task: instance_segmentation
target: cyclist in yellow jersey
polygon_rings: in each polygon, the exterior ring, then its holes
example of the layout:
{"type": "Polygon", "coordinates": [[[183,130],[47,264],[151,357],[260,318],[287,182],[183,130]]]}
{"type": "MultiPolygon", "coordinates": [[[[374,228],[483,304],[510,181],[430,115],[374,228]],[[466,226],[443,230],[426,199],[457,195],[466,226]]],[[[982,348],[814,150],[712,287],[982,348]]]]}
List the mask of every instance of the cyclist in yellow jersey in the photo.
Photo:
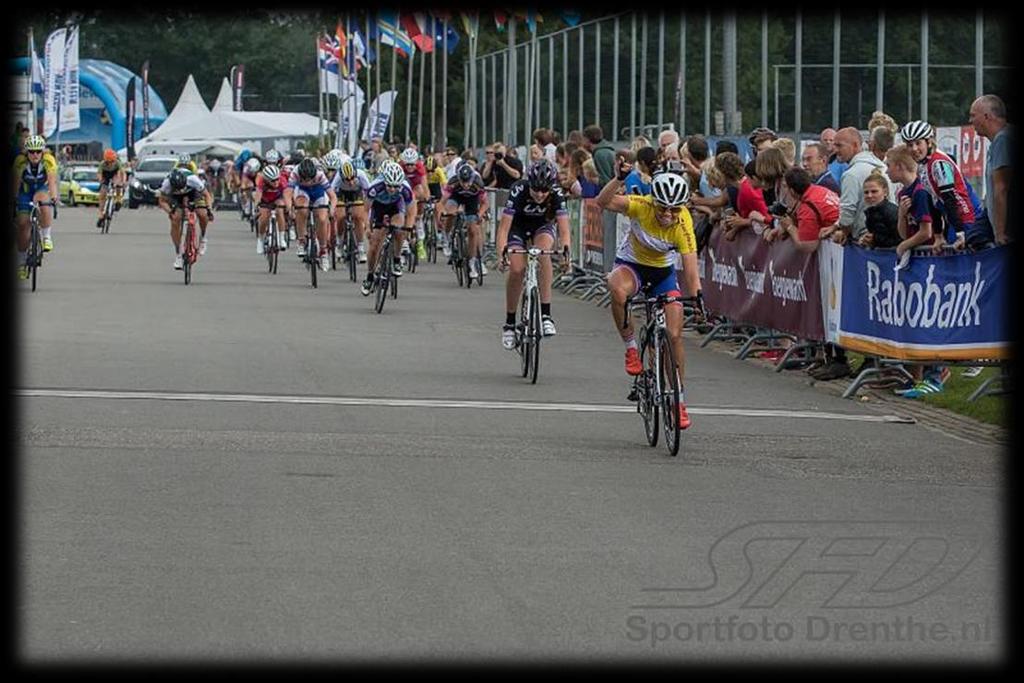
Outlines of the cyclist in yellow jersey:
{"type": "MultiPolygon", "coordinates": [[[[643,372],[632,323],[626,324],[625,304],[629,297],[641,290],[649,296],[665,295],[680,296],[675,271],[674,250],[681,255],[684,279],[690,296],[696,296],[699,308],[703,314],[703,302],[697,265],[696,244],[691,215],[685,205],[689,198],[689,186],[685,176],[670,172],[659,173],[653,177],[651,195],[617,195],[633,165],[619,158],[616,175],[604,187],[595,200],[602,208],[624,214],[632,219],[629,231],[618,246],[614,268],[608,278],[608,287],[612,297],[611,309],[616,328],[626,346],[626,372],[633,376],[643,372]]],[[[684,429],[691,425],[682,393],[685,357],[682,337],[683,317],[682,304],[675,302],[665,306],[666,326],[678,369],[681,388],[679,426],[684,429]]]]}
{"type": "MultiPolygon", "coordinates": [[[[17,246],[19,258],[19,279],[28,278],[28,270],[26,262],[31,227],[30,218],[33,202],[39,203],[53,200],[58,196],[56,159],[46,148],[46,141],[41,135],[31,135],[26,139],[23,152],[16,157],[13,166],[13,195],[16,199],[17,246]]],[[[50,206],[39,206],[39,221],[44,251],[51,251],[53,247],[51,232],[52,212],[50,206]]]]}
{"type": "MultiPolygon", "coordinates": [[[[435,204],[440,202],[442,197],[442,188],[446,186],[448,181],[447,175],[443,167],[438,164],[433,154],[426,155],[425,164],[425,168],[427,172],[426,179],[429,195],[435,204]]],[[[439,246],[443,248],[447,246],[445,240],[445,236],[440,225],[440,212],[435,210],[434,214],[435,232],[437,236],[439,246]]]]}
{"type": "Polygon", "coordinates": [[[191,159],[190,155],[186,153],[179,154],[179,156],[174,168],[183,168],[189,171],[193,174],[197,174],[198,170],[197,164],[191,159]]]}
{"type": "Polygon", "coordinates": [[[115,151],[109,148],[104,151],[103,160],[98,167],[97,178],[100,184],[100,190],[97,208],[98,212],[97,227],[102,227],[104,206],[108,189],[112,184],[118,196],[115,200],[115,207],[119,206],[120,198],[120,190],[125,182],[125,174],[124,167],[119,160],[115,151]]]}

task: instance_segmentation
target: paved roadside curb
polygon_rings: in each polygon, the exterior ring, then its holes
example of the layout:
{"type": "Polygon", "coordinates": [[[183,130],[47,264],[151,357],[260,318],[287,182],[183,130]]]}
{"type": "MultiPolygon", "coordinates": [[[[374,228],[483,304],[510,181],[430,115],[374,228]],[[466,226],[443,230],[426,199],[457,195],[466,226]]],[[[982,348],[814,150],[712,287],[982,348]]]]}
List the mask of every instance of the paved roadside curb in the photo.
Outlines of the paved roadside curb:
{"type": "MultiPolygon", "coordinates": [[[[898,397],[885,390],[861,387],[855,397],[847,400],[879,406],[885,405],[886,409],[897,414],[911,416],[920,423],[948,435],[982,443],[1007,445],[1010,439],[1007,428],[983,422],[937,406],[898,397]]],[[[816,389],[840,397],[849,385],[850,379],[822,381],[813,379],[801,370],[785,370],[781,373],[816,389]]],[[[722,353],[734,354],[740,345],[724,341],[714,340],[706,346],[722,353]]],[[[774,370],[774,363],[758,357],[747,357],[749,361],[774,370]]],[[[695,340],[703,337],[694,335],[695,340]]]]}
{"type": "MultiPolygon", "coordinates": [[[[855,398],[849,399],[863,405],[865,403],[890,412],[911,417],[921,424],[953,437],[980,443],[1007,445],[1009,441],[1009,434],[1006,428],[977,420],[943,408],[898,397],[885,390],[861,387],[855,398]]],[[[801,382],[818,390],[840,397],[849,385],[850,379],[825,381],[815,380],[800,370],[786,370],[779,374],[801,382]]],[[[732,356],[740,348],[739,344],[722,340],[713,340],[705,347],[732,356]]],[[[775,370],[774,363],[756,356],[749,356],[747,361],[775,370]]],[[[694,343],[702,341],[704,336],[688,328],[684,333],[684,337],[694,343]]],[[[562,289],[554,289],[559,293],[581,301],[580,297],[566,294],[562,289]]]]}

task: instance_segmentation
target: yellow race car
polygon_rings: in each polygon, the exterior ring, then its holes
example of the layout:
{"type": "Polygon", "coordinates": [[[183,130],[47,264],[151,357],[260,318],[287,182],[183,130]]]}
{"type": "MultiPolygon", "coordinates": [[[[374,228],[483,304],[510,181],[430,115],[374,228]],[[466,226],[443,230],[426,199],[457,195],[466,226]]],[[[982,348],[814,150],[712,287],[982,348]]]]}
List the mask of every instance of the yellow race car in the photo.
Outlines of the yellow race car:
{"type": "MultiPolygon", "coordinates": [[[[94,166],[87,166],[77,165],[63,167],[60,172],[59,189],[60,198],[64,204],[72,206],[79,204],[98,204],[100,183],[97,179],[98,167],[94,166]]],[[[126,200],[127,191],[122,195],[121,204],[123,205],[126,200]]]]}

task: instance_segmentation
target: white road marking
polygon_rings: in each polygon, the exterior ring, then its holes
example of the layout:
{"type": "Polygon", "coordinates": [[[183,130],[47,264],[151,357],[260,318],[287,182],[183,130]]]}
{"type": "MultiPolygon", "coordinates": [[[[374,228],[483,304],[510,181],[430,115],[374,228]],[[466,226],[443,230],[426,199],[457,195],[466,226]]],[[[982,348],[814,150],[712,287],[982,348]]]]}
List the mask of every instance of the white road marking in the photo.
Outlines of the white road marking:
{"type": "MultiPolygon", "coordinates": [[[[468,400],[327,396],[307,396],[131,391],[52,389],[18,389],[14,395],[24,397],[108,399],[119,400],[150,400],[298,404],[369,407],[437,408],[615,413],[634,413],[637,409],[632,405],[497,401],[493,400],[468,400]]],[[[722,407],[695,407],[688,407],[688,413],[696,415],[833,420],[913,424],[917,421],[911,417],[892,415],[872,415],[809,411],[722,407]]]]}

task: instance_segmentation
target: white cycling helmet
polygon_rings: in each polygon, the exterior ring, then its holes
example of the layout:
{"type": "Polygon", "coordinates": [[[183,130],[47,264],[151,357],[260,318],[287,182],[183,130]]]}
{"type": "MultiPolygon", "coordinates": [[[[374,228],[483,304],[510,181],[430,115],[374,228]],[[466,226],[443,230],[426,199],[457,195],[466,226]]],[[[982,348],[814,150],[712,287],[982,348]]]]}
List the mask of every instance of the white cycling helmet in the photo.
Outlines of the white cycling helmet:
{"type": "Polygon", "coordinates": [[[665,206],[674,207],[682,206],[688,201],[690,194],[689,184],[685,176],[670,172],[664,172],[654,176],[651,183],[652,197],[658,203],[665,206]]]}
{"type": "Polygon", "coordinates": [[[255,158],[250,158],[245,164],[245,169],[248,173],[253,174],[259,171],[260,167],[260,161],[255,158]]]}
{"type": "Polygon", "coordinates": [[[907,123],[900,129],[900,134],[904,142],[909,142],[927,139],[933,137],[933,128],[926,121],[916,120],[907,123]]]}
{"type": "Polygon", "coordinates": [[[403,164],[413,164],[417,163],[419,159],[419,155],[417,151],[411,147],[404,150],[400,155],[400,159],[403,164]]]}
{"type": "Polygon", "coordinates": [[[280,176],[280,169],[275,165],[269,164],[263,168],[261,173],[264,179],[269,182],[274,183],[278,181],[280,176]]]}
{"type": "Polygon", "coordinates": [[[268,150],[264,156],[265,161],[269,164],[273,164],[276,165],[280,163],[281,159],[281,154],[278,150],[271,148],[273,149],[268,150]]]}
{"type": "Polygon", "coordinates": [[[395,162],[389,161],[383,163],[381,169],[381,176],[385,184],[389,186],[399,186],[406,180],[404,170],[395,162]]]}
{"type": "Polygon", "coordinates": [[[189,164],[192,160],[190,155],[186,153],[183,153],[178,156],[178,162],[182,164],[189,164]]]}
{"type": "Polygon", "coordinates": [[[331,150],[324,158],[324,165],[329,169],[337,171],[344,162],[341,152],[337,150],[331,150]]]}

